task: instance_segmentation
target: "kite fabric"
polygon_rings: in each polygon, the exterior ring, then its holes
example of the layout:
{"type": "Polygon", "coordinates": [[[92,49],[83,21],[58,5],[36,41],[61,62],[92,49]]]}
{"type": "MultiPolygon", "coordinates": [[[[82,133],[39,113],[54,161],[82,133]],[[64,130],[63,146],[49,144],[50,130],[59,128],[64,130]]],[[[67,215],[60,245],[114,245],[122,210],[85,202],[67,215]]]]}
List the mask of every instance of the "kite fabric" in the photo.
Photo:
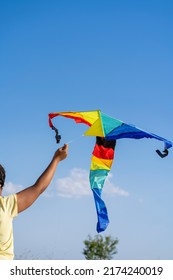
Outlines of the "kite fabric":
{"type": "Polygon", "coordinates": [[[106,177],[107,177],[111,168],[114,157],[114,151],[116,143],[116,140],[104,140],[106,139],[100,137],[96,137],[96,142],[92,155],[89,178],[90,180],[90,184],[93,194],[94,197],[97,214],[98,219],[97,226],[97,232],[99,232],[104,231],[107,227],[109,223],[109,221],[107,209],[105,204],[101,197],[102,191],[106,177]]]}
{"type": "Polygon", "coordinates": [[[57,143],[61,142],[60,141],[61,137],[58,133],[58,129],[53,126],[52,119],[55,117],[60,116],[72,119],[77,123],[81,123],[86,124],[89,128],[84,134],[84,136],[96,136],[96,143],[92,154],[90,170],[90,174],[89,176],[91,189],[93,193],[97,215],[98,220],[97,225],[97,232],[103,231],[108,227],[109,221],[107,209],[105,203],[101,197],[104,184],[105,180],[108,175],[112,165],[114,157],[114,152],[117,140],[123,138],[131,138],[135,139],[148,138],[153,138],[160,141],[164,142],[164,148],[163,152],[156,150],[159,156],[163,158],[168,155],[168,149],[173,146],[172,142],[164,138],[152,133],[147,132],[134,126],[135,125],[130,125],[117,119],[110,117],[99,110],[93,110],[95,111],[73,112],[57,112],[48,114],[49,120],[49,126],[55,130],[57,143]]]}

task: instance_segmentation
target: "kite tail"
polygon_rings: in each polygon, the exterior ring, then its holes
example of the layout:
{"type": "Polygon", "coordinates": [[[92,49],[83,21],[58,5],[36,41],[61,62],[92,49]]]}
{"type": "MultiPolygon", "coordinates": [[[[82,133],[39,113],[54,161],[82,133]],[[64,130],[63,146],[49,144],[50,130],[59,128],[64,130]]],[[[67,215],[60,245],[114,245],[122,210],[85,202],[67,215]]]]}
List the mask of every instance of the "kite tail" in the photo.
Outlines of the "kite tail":
{"type": "Polygon", "coordinates": [[[93,193],[96,209],[98,219],[97,226],[97,232],[99,233],[105,230],[107,227],[109,223],[108,213],[107,210],[106,206],[104,202],[101,198],[101,192],[103,192],[99,189],[94,188],[92,191],[93,191],[93,193]]]}
{"type": "Polygon", "coordinates": [[[97,226],[97,231],[98,233],[105,230],[107,227],[109,223],[109,221],[107,209],[105,204],[101,197],[102,191],[106,177],[107,177],[112,165],[112,163],[114,156],[114,152],[116,141],[114,140],[105,140],[105,138],[97,137],[96,138],[96,142],[92,155],[90,170],[90,185],[93,192],[97,214],[98,219],[97,226]]]}

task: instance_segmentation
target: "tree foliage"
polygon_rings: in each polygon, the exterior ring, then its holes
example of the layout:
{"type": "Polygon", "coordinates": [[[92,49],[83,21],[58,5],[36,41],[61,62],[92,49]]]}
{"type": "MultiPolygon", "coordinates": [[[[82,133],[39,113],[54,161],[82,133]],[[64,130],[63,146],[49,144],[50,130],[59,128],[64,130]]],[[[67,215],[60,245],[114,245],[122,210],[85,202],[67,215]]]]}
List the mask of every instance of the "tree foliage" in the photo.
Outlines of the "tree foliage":
{"type": "Polygon", "coordinates": [[[104,237],[101,235],[96,235],[93,239],[89,234],[88,239],[84,240],[84,244],[85,246],[83,250],[83,254],[87,260],[109,260],[113,258],[113,257],[117,252],[116,245],[117,247],[118,242],[119,242],[117,238],[115,239],[110,236],[106,236],[104,237]]]}

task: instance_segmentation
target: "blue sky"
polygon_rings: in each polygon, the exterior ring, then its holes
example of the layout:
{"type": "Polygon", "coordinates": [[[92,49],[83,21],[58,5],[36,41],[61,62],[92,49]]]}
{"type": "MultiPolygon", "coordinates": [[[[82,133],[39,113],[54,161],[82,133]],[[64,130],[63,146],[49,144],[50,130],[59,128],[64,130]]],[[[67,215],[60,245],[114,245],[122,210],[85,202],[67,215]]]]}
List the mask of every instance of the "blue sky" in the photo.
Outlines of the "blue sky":
{"type": "MultiPolygon", "coordinates": [[[[0,0],[0,60],[1,134],[0,147],[1,163],[6,167],[7,177],[5,195],[32,185],[46,167],[58,146],[55,142],[53,131],[48,127],[48,113],[62,111],[83,111],[99,109],[106,114],[142,128],[173,141],[172,124],[173,85],[172,80],[173,58],[173,1],[147,0],[115,0],[69,1],[41,0],[20,1],[0,0]]],[[[173,259],[173,246],[172,242],[173,224],[172,218],[173,208],[172,200],[173,194],[172,184],[173,180],[172,166],[173,166],[172,149],[166,159],[159,158],[155,152],[156,148],[163,149],[163,144],[156,140],[129,140],[118,140],[112,171],[103,190],[103,196],[109,212],[110,223],[103,235],[110,235],[119,239],[117,259],[173,259]]],[[[33,206],[18,216],[14,222],[15,248],[16,258],[63,259],[82,259],[83,242],[89,234],[92,236],[96,235],[96,216],[94,202],[89,188],[88,175],[92,150],[95,142],[94,138],[81,136],[86,129],[85,125],[76,125],[73,121],[57,117],[53,122],[59,129],[62,136],[62,143],[69,142],[69,157],[59,165],[55,176],[48,190],[33,206]]]]}

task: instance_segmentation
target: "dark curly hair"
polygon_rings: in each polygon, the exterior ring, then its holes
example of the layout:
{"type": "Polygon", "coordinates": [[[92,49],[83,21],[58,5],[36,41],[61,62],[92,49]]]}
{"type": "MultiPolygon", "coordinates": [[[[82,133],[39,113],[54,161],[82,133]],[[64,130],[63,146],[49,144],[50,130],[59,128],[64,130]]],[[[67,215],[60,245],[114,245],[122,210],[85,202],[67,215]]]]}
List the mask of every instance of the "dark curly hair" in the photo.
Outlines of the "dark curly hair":
{"type": "Polygon", "coordinates": [[[4,168],[0,163],[0,187],[3,188],[5,181],[6,173],[4,168]]]}

